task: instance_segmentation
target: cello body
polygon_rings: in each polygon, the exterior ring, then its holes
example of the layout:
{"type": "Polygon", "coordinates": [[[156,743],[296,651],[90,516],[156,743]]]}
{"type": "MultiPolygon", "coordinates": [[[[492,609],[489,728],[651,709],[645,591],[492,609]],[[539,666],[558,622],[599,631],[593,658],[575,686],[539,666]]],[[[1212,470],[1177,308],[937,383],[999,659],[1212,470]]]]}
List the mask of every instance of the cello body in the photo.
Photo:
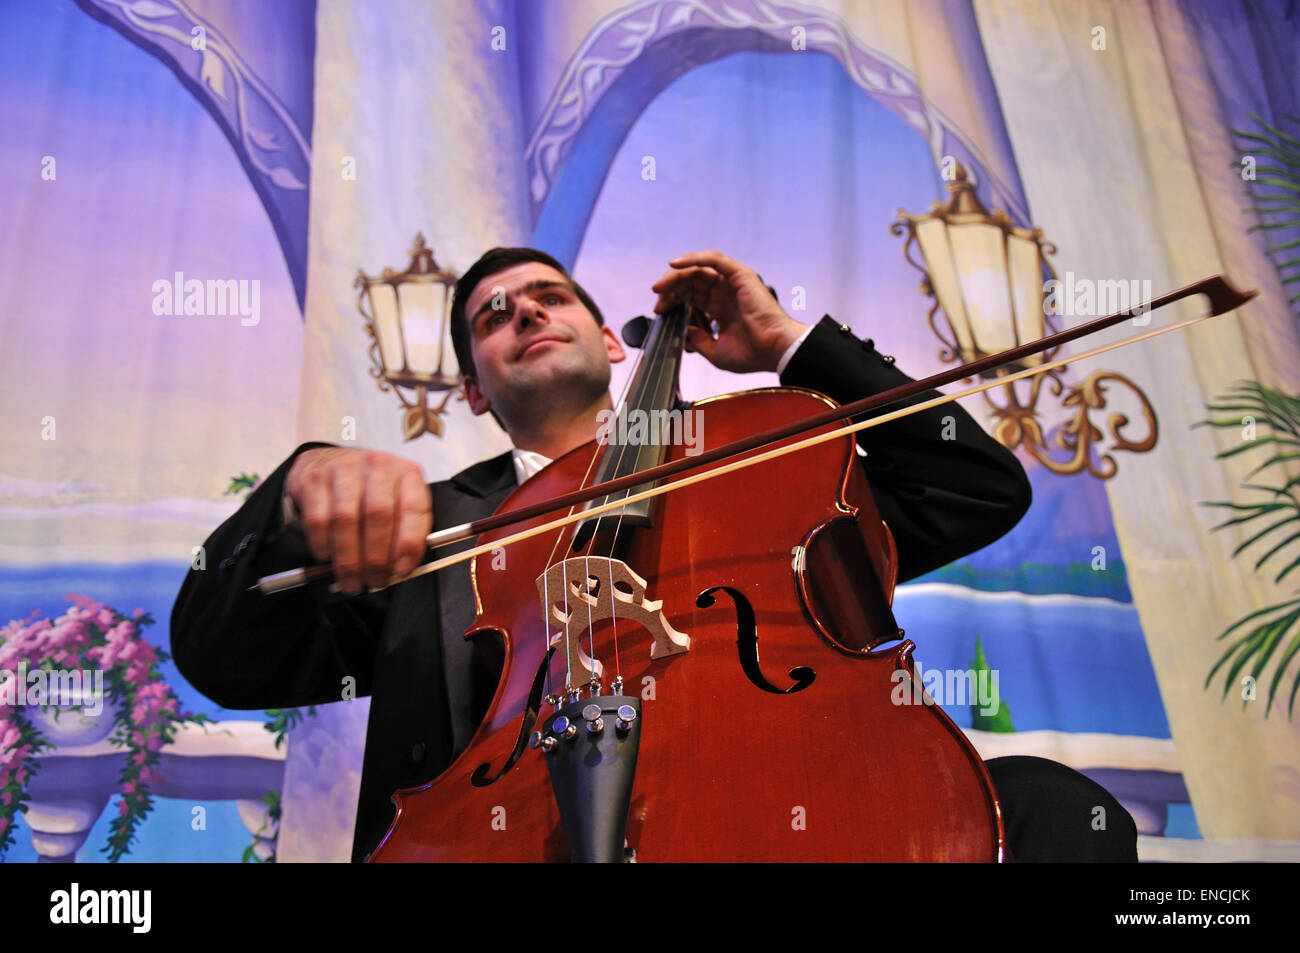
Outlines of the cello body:
{"type": "MultiPolygon", "coordinates": [[[[903,640],[888,608],[896,575],[896,552],[872,500],[851,436],[659,496],[651,527],[628,530],[621,558],[641,577],[671,628],[689,636],[689,649],[655,659],[645,627],[624,619],[598,621],[582,639],[583,650],[623,678],[623,694],[640,699],[640,740],[626,828],[627,857],[642,861],[997,861],[1004,858],[1004,835],[997,799],[984,764],[962,732],[912,681],[912,642],[903,640]]],[[[538,577],[557,557],[570,556],[575,527],[569,526],[476,558],[472,572],[479,614],[465,637],[502,639],[504,668],[491,707],[465,751],[431,783],[395,793],[396,817],[370,861],[568,861],[571,854],[542,749],[524,747],[524,740],[551,712],[528,712],[554,632],[538,594],[538,577]]],[[[826,409],[828,397],[799,389],[771,388],[712,398],[692,406],[707,447],[726,443],[752,432],[756,421],[775,426],[826,409]]],[[[618,449],[593,442],[561,457],[517,489],[498,510],[510,510],[572,490],[586,480],[594,455],[618,449]]],[[[560,692],[573,655],[562,646],[549,658],[550,691],[560,692]]],[[[670,460],[685,454],[679,441],[668,448],[670,460]]]]}

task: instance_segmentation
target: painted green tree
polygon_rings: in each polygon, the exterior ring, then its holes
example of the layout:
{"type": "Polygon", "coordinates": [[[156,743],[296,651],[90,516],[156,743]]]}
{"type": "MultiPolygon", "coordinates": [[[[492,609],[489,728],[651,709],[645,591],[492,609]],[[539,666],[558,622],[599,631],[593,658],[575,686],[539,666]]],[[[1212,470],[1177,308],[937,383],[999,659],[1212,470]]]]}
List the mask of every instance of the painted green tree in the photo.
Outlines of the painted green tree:
{"type": "Polygon", "coordinates": [[[243,472],[237,476],[232,477],[228,487],[222,495],[230,495],[243,494],[245,501],[260,484],[261,480],[258,474],[250,474],[243,472]]]}
{"type": "MultiPolygon", "coordinates": [[[[973,700],[971,706],[972,728],[983,731],[1009,733],[1014,731],[1009,710],[999,691],[996,708],[992,713],[984,714],[983,707],[978,698],[973,700]]],[[[992,671],[985,656],[978,634],[975,643],[975,657],[968,667],[974,673],[977,685],[1001,684],[992,682],[992,671]]]]}

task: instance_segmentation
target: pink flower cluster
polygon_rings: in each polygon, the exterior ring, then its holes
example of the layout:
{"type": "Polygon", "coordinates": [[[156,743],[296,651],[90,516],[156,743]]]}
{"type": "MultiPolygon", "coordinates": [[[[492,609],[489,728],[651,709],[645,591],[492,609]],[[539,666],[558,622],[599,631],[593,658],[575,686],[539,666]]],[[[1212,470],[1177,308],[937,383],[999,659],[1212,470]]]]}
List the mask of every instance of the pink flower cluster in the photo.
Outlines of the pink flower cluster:
{"type": "MultiPolygon", "coordinates": [[[[88,663],[107,671],[122,665],[125,679],[132,685],[142,686],[150,680],[150,672],[158,660],[157,649],[139,636],[139,625],[130,619],[119,619],[113,610],[86,597],[70,596],[75,602],[56,620],[36,619],[37,609],[27,621],[15,620],[0,628],[0,670],[14,670],[23,659],[33,664],[49,659],[58,668],[76,668],[88,663]],[[105,644],[92,646],[97,630],[104,634],[105,644]]],[[[138,620],[144,613],[138,609],[132,614],[138,620]]]]}
{"type": "MultiPolygon", "coordinates": [[[[0,670],[16,672],[23,661],[31,668],[51,662],[55,668],[96,668],[113,674],[115,690],[130,707],[118,712],[116,743],[128,748],[121,798],[110,841],[110,860],[118,860],[128,849],[136,825],[150,812],[149,786],[163,781],[157,767],[158,754],[173,737],[176,723],[202,717],[179,711],[179,702],[155,669],[161,653],[142,636],[141,628],[153,621],[139,608],[129,618],[84,595],[68,595],[73,604],[57,620],[38,619],[39,609],[24,620],[15,620],[0,628],[0,670]]],[[[20,712],[0,703],[0,857],[11,840],[13,814],[18,808],[35,754],[45,742],[20,712]]]]}
{"type": "MultiPolygon", "coordinates": [[[[26,761],[33,754],[34,746],[29,743],[23,743],[24,735],[22,730],[7,713],[0,713],[0,807],[7,809],[13,804],[15,794],[8,789],[12,781],[20,792],[27,780],[28,772],[26,761]]],[[[7,810],[0,810],[0,821],[7,817],[7,810]]],[[[7,826],[7,822],[0,829],[0,835],[7,826]]]]}
{"type": "Polygon", "coordinates": [[[142,639],[137,638],[138,628],[134,621],[123,620],[105,627],[107,644],[91,648],[87,653],[87,657],[106,670],[110,670],[120,665],[125,665],[125,678],[130,684],[142,686],[148,681],[150,671],[158,659],[157,652],[152,645],[142,639]]]}
{"type": "Polygon", "coordinates": [[[25,624],[22,620],[10,621],[0,632],[0,669],[14,670],[19,662],[50,659],[57,667],[77,667],[82,653],[87,651],[95,634],[92,627],[106,611],[111,624],[114,614],[92,602],[89,606],[75,605],[69,608],[57,620],[35,619],[35,610],[25,624]]]}
{"type": "MultiPolygon", "coordinates": [[[[138,730],[133,733],[130,740],[133,746],[150,751],[160,750],[164,743],[164,729],[179,718],[179,704],[168,686],[163,681],[157,681],[138,687],[131,712],[131,718],[138,730]]],[[[142,775],[142,779],[148,784],[148,779],[142,775]]],[[[142,758],[137,763],[143,764],[142,758]]]]}

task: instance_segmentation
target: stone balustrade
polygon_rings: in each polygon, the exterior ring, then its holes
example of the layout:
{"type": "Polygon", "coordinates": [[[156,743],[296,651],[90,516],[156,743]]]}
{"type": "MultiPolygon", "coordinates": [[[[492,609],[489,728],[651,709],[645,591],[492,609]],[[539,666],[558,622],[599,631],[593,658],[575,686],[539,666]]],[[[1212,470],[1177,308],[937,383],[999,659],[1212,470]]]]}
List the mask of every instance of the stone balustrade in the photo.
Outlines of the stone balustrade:
{"type": "MultiPolygon", "coordinates": [[[[154,797],[196,801],[237,800],[240,817],[255,839],[254,850],[263,860],[273,852],[279,824],[269,822],[267,805],[261,800],[269,790],[282,788],[285,762],[285,748],[276,749],[274,738],[261,721],[227,721],[204,725],[182,724],[173,743],[162,750],[158,759],[162,781],[149,786],[154,797]]],[[[114,795],[120,792],[119,777],[125,764],[126,752],[103,739],[84,745],[61,746],[40,756],[38,772],[31,779],[25,820],[31,831],[32,842],[41,862],[75,862],[76,853],[114,795]]]]}

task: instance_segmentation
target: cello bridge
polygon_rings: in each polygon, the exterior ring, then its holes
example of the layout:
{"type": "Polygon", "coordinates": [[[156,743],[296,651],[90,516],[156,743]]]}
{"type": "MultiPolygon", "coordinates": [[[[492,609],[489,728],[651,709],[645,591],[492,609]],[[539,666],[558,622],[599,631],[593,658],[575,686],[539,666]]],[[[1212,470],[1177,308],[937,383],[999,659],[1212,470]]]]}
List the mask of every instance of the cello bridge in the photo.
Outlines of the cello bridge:
{"type": "Polygon", "coordinates": [[[537,578],[537,586],[548,625],[558,626],[560,631],[551,641],[564,640],[567,656],[593,680],[603,680],[603,665],[582,650],[581,635],[597,622],[606,619],[623,619],[639,623],[650,633],[652,640],[650,655],[653,660],[689,651],[690,637],[672,627],[662,611],[663,601],[647,599],[647,582],[619,559],[583,556],[566,559],[551,566],[537,578]]]}

